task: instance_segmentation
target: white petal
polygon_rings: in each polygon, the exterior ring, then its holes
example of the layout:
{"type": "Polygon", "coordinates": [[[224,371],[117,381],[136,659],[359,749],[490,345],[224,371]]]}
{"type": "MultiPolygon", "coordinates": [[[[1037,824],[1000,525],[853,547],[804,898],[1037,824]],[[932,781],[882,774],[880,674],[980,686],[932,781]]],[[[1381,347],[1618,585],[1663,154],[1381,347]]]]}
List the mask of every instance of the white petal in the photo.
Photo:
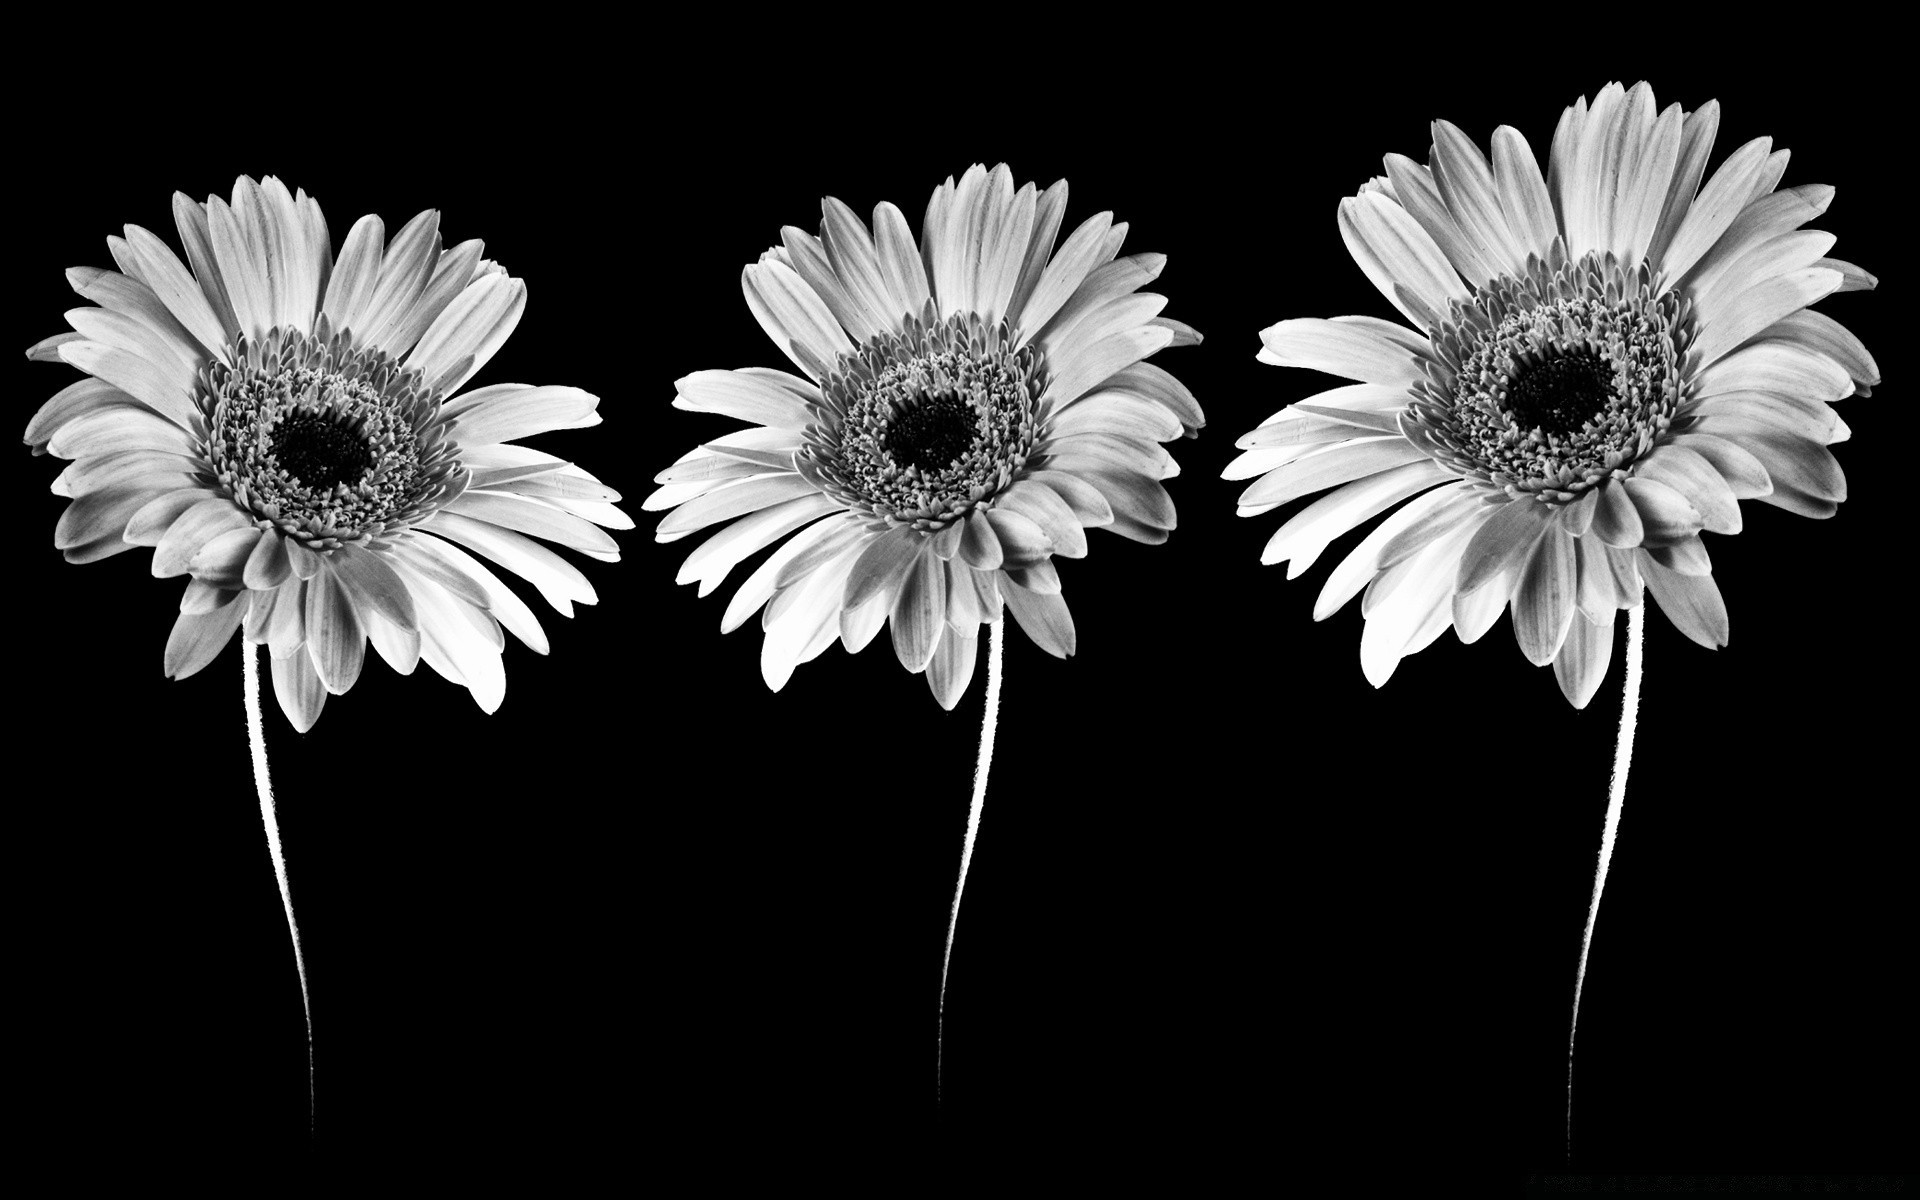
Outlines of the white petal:
{"type": "Polygon", "coordinates": [[[1307,318],[1282,321],[1260,332],[1264,349],[1257,355],[1261,361],[1277,365],[1301,367],[1371,384],[1405,387],[1424,378],[1417,357],[1431,349],[1425,339],[1402,327],[1362,316],[1329,319],[1307,318]]]}
{"type": "Polygon", "coordinates": [[[1431,236],[1404,209],[1380,193],[1373,192],[1342,200],[1337,218],[1344,241],[1365,274],[1391,303],[1416,324],[1429,327],[1448,314],[1450,302],[1468,300],[1470,293],[1431,236]]]}

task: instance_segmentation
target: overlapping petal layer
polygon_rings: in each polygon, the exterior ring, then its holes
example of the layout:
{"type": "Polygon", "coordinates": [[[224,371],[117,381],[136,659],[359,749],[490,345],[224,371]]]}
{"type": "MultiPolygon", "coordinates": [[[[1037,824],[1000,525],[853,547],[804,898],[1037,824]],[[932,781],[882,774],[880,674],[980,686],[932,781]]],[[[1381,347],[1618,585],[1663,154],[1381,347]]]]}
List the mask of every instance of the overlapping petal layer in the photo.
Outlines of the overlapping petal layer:
{"type": "Polygon", "coordinates": [[[1140,542],[1164,542],[1176,521],[1164,482],[1179,470],[1161,443],[1196,434],[1205,419],[1189,390],[1147,359],[1159,350],[1200,340],[1190,328],[1160,316],[1165,298],[1138,290],[1159,276],[1164,255],[1119,255],[1127,227],[1100,212],[1059,240],[1068,186],[1015,188],[1009,168],[976,166],[934,190],[917,241],[895,205],[880,203],[869,226],[835,198],[825,199],[818,236],[788,226],[779,245],[742,273],[748,307],[800,374],[767,368],[695,372],[678,381],[677,408],[732,416],[752,426],[700,446],[660,473],[644,508],[668,511],[655,534],[663,542],[710,530],[676,577],[708,594],[757,551],[781,543],[739,586],[721,621],[725,632],[761,613],[763,677],[773,689],[836,641],[856,653],[888,626],[900,664],[925,677],[943,707],[955,705],[972,675],[979,627],[1006,608],[1037,645],[1063,658],[1075,650],[1074,626],[1053,559],[1087,554],[1086,529],[1103,527],[1140,542]]]}
{"type": "Polygon", "coordinates": [[[1239,503],[1247,516],[1326,490],[1284,522],[1267,546],[1263,562],[1290,561],[1289,578],[1307,569],[1330,543],[1383,511],[1395,509],[1330,572],[1315,612],[1322,619],[1364,591],[1363,669],[1374,686],[1450,626],[1471,643],[1510,609],[1520,649],[1536,665],[1552,664],[1568,701],[1584,707],[1607,672],[1615,611],[1642,603],[1643,587],[1682,632],[1709,648],[1726,644],[1729,620],[1700,534],[1738,532],[1741,499],[1760,499],[1808,516],[1832,516],[1847,490],[1830,446],[1848,435],[1830,404],[1879,382],[1873,357],[1843,326],[1807,306],[1835,292],[1874,286],[1872,275],[1829,256],[1833,235],[1801,228],[1832,201],[1829,186],[1779,187],[1788,156],[1763,137],[1737,149],[1708,176],[1719,106],[1658,111],[1645,83],[1627,89],[1615,83],[1564,112],[1543,171],[1518,130],[1498,128],[1487,156],[1451,123],[1436,121],[1427,164],[1389,154],[1385,172],[1339,206],[1339,229],[1360,268],[1415,329],[1366,316],[1286,320],[1264,331],[1261,360],[1357,380],[1287,407],[1245,436],[1225,478],[1253,480],[1239,503]]]}
{"type": "Polygon", "coordinates": [[[271,651],[276,696],[297,729],[311,728],[328,695],[345,693],[360,675],[367,645],[403,675],[423,659],[492,712],[504,696],[503,627],[542,654],[548,645],[536,617],[481,558],[527,580],[563,615],[596,597],[585,576],[535,538],[612,562],[620,552],[603,528],[632,528],[613,491],[575,465],[513,443],[541,431],[597,425],[597,398],[576,388],[499,384],[459,393],[509,337],[525,308],[526,286],[483,257],[479,240],[443,247],[437,211],[421,213],[389,239],[378,216],[361,217],[335,255],[319,204],[275,179],[240,178],[229,200],[173,197],[185,263],[156,235],[135,225],[107,241],[118,270],[72,269],[72,287],[93,305],[66,314],[73,331],[36,344],[29,356],[76,365],[89,376],[63,389],[31,419],[24,438],[34,451],[73,460],[53,486],[72,501],[56,526],[55,543],[71,562],[93,561],[138,546],[152,546],[154,575],[190,577],[164,658],[167,675],[181,678],[205,667],[238,631],[271,651]]]}

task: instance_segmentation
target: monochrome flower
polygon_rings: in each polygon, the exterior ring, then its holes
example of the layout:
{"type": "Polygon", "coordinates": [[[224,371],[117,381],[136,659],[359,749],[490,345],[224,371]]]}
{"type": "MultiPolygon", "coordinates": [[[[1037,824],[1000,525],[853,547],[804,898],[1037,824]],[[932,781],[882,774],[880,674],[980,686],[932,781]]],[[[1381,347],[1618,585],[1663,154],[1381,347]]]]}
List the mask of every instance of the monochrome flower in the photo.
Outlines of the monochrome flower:
{"type": "Polygon", "coordinates": [[[1827,208],[1834,190],[1818,184],[1776,190],[1788,157],[1761,137],[1737,149],[1701,187],[1718,122],[1718,104],[1659,112],[1647,84],[1613,85],[1564,111],[1543,175],[1521,133],[1508,126],[1495,131],[1490,162],[1457,126],[1436,121],[1428,166],[1389,154],[1385,171],[1339,205],[1339,230],[1359,267],[1416,329],[1368,316],[1286,320],[1264,331],[1260,360],[1358,380],[1288,407],[1242,438],[1227,479],[1258,478],[1239,498],[1248,517],[1333,487],[1282,524],[1262,556],[1299,576],[1338,536],[1405,500],[1330,573],[1314,612],[1322,620],[1363,590],[1362,668],[1374,686],[1450,626],[1471,643],[1510,608],[1519,648],[1537,666],[1551,662],[1567,699],[1584,707],[1608,669],[1615,611],[1640,605],[1643,585],[1682,633],[1710,648],[1727,643],[1728,618],[1701,535],[1741,529],[1740,499],[1760,499],[1810,517],[1832,516],[1847,489],[1830,447],[1849,435],[1830,403],[1878,382],[1877,366],[1856,337],[1809,305],[1832,293],[1875,286],[1866,271],[1827,256],[1834,235],[1800,228],[1827,208]]]}
{"type": "Polygon", "coordinates": [[[1196,434],[1205,419],[1189,390],[1146,358],[1162,348],[1199,341],[1192,329],[1159,316],[1166,298],[1136,291],[1160,275],[1163,254],[1117,256],[1127,228],[1103,212],[1084,221],[1054,253],[1068,186],[1014,188],[1009,168],[977,166],[933,191],[917,244],[897,206],[878,204],[871,229],[840,201],[827,197],[818,238],[794,227],[742,276],[747,303],[762,326],[805,376],[767,368],[700,371],[678,380],[675,407],[736,417],[753,425],[700,446],[659,475],[646,509],[671,509],[655,535],[664,543],[721,524],[687,559],[677,578],[710,594],[743,559],[787,538],[739,587],[721,622],[727,632],[764,609],[763,677],[773,690],[837,640],[857,653],[888,623],[900,664],[921,673],[944,708],[956,704],[973,673],[979,627],[1006,608],[1038,646],[1064,658],[1076,643],[1054,558],[1086,554],[1086,529],[1103,527],[1140,542],[1164,542],[1176,521],[1163,481],[1178,470],[1160,443],[1196,434]]]}
{"type": "Polygon", "coordinates": [[[597,398],[576,388],[501,384],[458,392],[507,340],[525,308],[526,286],[484,258],[478,239],[443,250],[437,211],[422,212],[389,241],[377,215],[356,221],[335,259],[319,204],[273,178],[238,179],[230,202],[174,196],[173,211],[191,270],[155,234],[135,225],[107,241],[119,271],[73,268],[71,286],[94,304],[66,314],[74,331],[38,343],[29,357],[69,363],[88,373],[38,410],[24,436],[33,450],[73,460],[53,486],[72,501],[56,524],[55,543],[71,562],[90,562],[138,546],[153,547],[153,575],[190,577],[164,657],[168,676],[187,677],[208,664],[236,633],[269,647],[275,691],[289,720],[303,732],[315,722],[328,694],[345,693],[360,675],[367,642],[403,675],[422,658],[491,713],[503,700],[502,626],[542,654],[548,643],[534,614],[475,554],[525,578],[563,615],[596,597],[585,577],[534,537],[612,562],[619,548],[599,527],[632,528],[609,488],[568,462],[510,443],[532,433],[597,424],[597,398]]]}

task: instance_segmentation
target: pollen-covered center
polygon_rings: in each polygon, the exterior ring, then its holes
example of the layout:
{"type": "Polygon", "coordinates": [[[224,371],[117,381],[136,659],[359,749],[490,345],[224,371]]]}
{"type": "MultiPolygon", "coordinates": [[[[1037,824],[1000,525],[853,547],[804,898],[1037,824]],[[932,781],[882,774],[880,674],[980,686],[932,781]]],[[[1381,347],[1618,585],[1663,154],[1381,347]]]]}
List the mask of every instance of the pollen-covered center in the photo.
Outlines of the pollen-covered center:
{"type": "Polygon", "coordinates": [[[986,326],[977,315],[957,315],[939,322],[929,308],[925,320],[910,319],[901,332],[874,336],[864,346],[842,357],[822,385],[822,412],[795,461],[799,470],[830,496],[893,523],[933,528],[959,517],[1009,483],[1032,450],[1037,402],[1047,380],[1034,347],[1013,348],[1007,325],[986,326]]]}
{"type": "Polygon", "coordinates": [[[344,422],[336,412],[301,408],[293,412],[272,429],[268,448],[281,467],[290,478],[310,488],[329,491],[340,485],[357,483],[376,462],[376,456],[363,437],[344,422]]]}
{"type": "Polygon", "coordinates": [[[1454,307],[1431,337],[1440,366],[1415,387],[1407,413],[1407,435],[1461,475],[1488,481],[1515,496],[1525,491],[1547,501],[1568,502],[1644,455],[1666,428],[1681,398],[1680,348],[1689,322],[1680,298],[1671,291],[1656,297],[1648,269],[1625,273],[1609,258],[1590,255],[1575,264],[1538,264],[1527,277],[1498,279],[1454,307]]]}
{"type": "Polygon", "coordinates": [[[321,551],[372,538],[420,519],[464,489],[467,476],[437,421],[438,399],[426,392],[418,372],[404,369],[383,352],[355,346],[345,337],[325,338],[279,328],[258,344],[244,339],[221,361],[212,362],[201,377],[202,404],[209,417],[208,458],[238,505],[321,551]]]}

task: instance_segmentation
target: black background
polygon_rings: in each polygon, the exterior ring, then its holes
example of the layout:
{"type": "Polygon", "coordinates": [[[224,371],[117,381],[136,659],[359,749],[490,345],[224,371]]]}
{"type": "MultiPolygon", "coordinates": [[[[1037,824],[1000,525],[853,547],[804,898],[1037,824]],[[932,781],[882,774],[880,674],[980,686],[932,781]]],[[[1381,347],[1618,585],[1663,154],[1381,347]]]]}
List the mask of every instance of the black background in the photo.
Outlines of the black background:
{"type": "MultiPolygon", "coordinates": [[[[1234,517],[1233,438],[1331,379],[1255,363],[1259,329],[1285,317],[1394,313],[1346,256],[1333,212],[1390,150],[1424,158],[1430,117],[1451,118],[1479,143],[1511,122],[1544,154],[1561,107],[1612,78],[1652,73],[1659,102],[1724,105],[1714,162],[1761,133],[1795,152],[1783,183],[1834,183],[1836,250],[1888,282],[1823,303],[1875,351],[1889,382],[1843,404],[1850,500],[1824,523],[1749,501],[1742,535],[1710,540],[1733,641],[1711,654],[1652,617],[1638,749],[1582,1010],[1574,1168],[1597,1171],[1893,1171],[1909,1156],[1913,1051],[1899,947],[1910,934],[1909,627],[1903,349],[1906,186],[1881,149],[1891,88],[1866,63],[1817,87],[1680,55],[1575,66],[1400,68],[1295,47],[1284,61],[1214,54],[1147,63],[1095,51],[949,73],[895,60],[870,89],[850,70],[750,60],[688,78],[637,69],[611,89],[560,69],[502,88],[383,96],[415,122],[356,110],[158,131],[141,123],[138,78],[63,97],[62,120],[98,134],[33,193],[11,249],[19,347],[64,328],[65,266],[111,264],[102,239],[132,221],[175,241],[168,196],[229,191],[235,173],[273,173],[319,197],[338,243],[357,215],[441,208],[448,243],[475,236],[531,289],[520,329],[475,382],[569,383],[600,395],[604,426],[534,439],[610,481],[638,522],[619,564],[582,562],[602,601],[567,621],[540,604],[552,656],[509,643],[505,707],[491,717],[426,667],[404,680],[377,663],[301,737],[269,709],[269,744],[316,1005],[319,1138],[309,1143],[300,999],[249,781],[237,648],[183,683],[159,673],[181,583],[150,578],[148,550],[72,567],[52,548],[54,460],[19,455],[10,479],[15,628],[13,985],[29,1140],[77,1165],[225,1163],[246,1152],[447,1169],[521,1164],[645,1177],[669,1161],[720,1182],[758,1170],[922,1178],[1019,1152],[1067,1173],[1153,1167],[1277,1182],[1474,1168],[1510,1175],[1561,1170],[1566,1022],[1619,705],[1623,654],[1584,713],[1520,656],[1505,622],[1471,648],[1446,635],[1375,692],[1360,674],[1358,604],[1316,625],[1311,603],[1349,536],[1300,581],[1257,561],[1280,516],[1234,517]],[[659,547],[639,506],[654,473],[731,422],[669,408],[675,378],[701,368],[787,365],[742,302],[738,270],[834,193],[863,215],[890,198],[914,224],[940,178],[1006,159],[1020,181],[1071,180],[1067,228],[1105,207],[1132,224],[1127,249],[1170,255],[1158,289],[1207,342],[1159,355],[1207,408],[1203,437],[1174,445],[1181,528],[1160,548],[1095,533],[1089,558],[1062,566],[1080,654],[1060,663],[1013,634],[993,780],[952,964],[944,1109],[934,1107],[934,1023],[945,912],[962,833],[985,672],[950,714],[877,643],[855,659],[835,647],[771,695],[758,674],[759,631],[717,632],[735,577],[705,601],[672,577],[697,538],[659,547]]],[[[17,427],[75,372],[19,361],[12,377],[17,427]]]]}

